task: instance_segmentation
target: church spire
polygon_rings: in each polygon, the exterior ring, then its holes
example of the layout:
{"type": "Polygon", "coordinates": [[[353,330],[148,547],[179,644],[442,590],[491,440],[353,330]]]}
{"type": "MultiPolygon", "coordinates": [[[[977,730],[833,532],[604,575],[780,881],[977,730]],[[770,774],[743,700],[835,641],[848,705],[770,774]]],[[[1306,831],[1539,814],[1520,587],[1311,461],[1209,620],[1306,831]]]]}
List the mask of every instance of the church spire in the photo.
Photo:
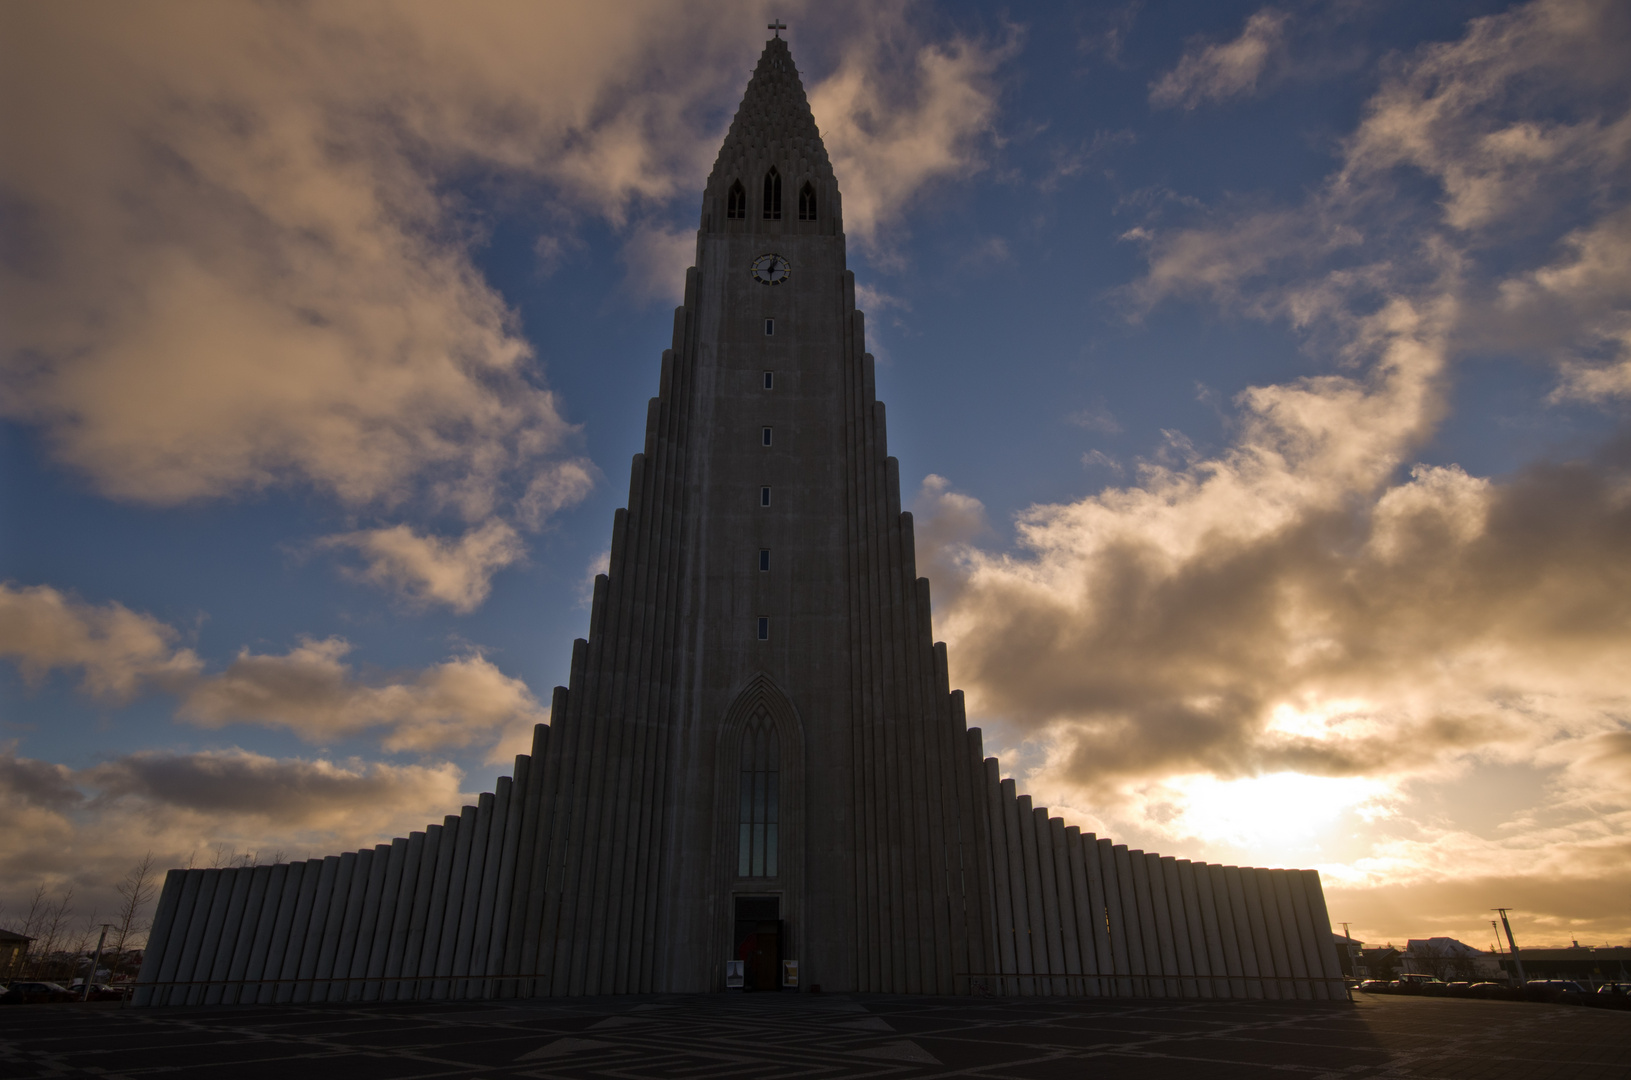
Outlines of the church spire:
{"type": "Polygon", "coordinates": [[[819,233],[832,234],[842,232],[837,185],[831,164],[786,41],[778,36],[767,42],[722,146],[704,194],[702,226],[705,231],[780,231],[776,222],[800,220],[800,195],[809,189],[819,233]],[[773,168],[785,192],[779,213],[771,205],[763,182],[773,168]],[[743,201],[732,199],[739,191],[743,201]]]}

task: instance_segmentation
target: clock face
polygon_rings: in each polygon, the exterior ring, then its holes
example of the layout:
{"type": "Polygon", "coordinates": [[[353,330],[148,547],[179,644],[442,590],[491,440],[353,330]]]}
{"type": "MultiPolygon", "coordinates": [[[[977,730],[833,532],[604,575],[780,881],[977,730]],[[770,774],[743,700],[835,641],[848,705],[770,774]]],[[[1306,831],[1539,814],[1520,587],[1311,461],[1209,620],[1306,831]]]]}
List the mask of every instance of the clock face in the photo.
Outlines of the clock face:
{"type": "Polygon", "coordinates": [[[762,284],[771,285],[779,285],[785,282],[790,275],[791,269],[789,262],[780,255],[769,253],[760,256],[753,261],[751,269],[754,279],[762,284]]]}

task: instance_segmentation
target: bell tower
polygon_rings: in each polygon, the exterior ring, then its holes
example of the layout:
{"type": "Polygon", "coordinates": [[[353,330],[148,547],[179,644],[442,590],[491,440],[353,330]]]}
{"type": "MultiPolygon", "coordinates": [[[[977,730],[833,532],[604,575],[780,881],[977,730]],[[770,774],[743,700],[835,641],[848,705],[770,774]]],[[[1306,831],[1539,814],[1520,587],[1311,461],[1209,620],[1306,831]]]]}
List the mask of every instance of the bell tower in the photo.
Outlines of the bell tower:
{"type": "MultiPolygon", "coordinates": [[[[666,736],[666,786],[650,861],[660,875],[652,988],[705,989],[721,985],[724,961],[742,959],[748,984],[767,978],[771,938],[778,961],[798,960],[800,980],[834,988],[953,993],[957,974],[986,969],[986,909],[974,836],[979,751],[970,749],[957,698],[945,686],[944,655],[929,640],[927,584],[914,573],[911,518],[900,511],[898,486],[845,254],[840,191],[787,45],[779,36],[767,43],[704,190],[697,251],[641,455],[634,462],[628,513],[618,520],[604,601],[607,620],[630,603],[671,606],[673,623],[653,636],[625,622],[600,632],[630,635],[617,651],[667,665],[654,699],[662,712],[597,716],[595,725],[657,725],[666,736]],[[670,590],[634,601],[629,591],[670,590]]],[[[593,631],[583,684],[568,690],[565,723],[555,723],[564,760],[580,694],[599,695],[602,680],[627,678],[596,663],[593,631]]],[[[557,954],[580,937],[576,923],[556,931],[557,954]]],[[[622,898],[613,891],[594,899],[615,908],[622,898]]]]}

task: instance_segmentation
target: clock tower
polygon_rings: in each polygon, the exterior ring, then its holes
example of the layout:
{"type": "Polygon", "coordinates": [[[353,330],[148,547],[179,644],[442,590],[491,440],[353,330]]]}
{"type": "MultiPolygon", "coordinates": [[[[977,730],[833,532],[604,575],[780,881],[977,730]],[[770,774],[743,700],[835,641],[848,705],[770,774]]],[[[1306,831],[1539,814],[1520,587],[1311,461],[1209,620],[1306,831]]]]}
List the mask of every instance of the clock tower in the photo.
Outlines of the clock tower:
{"type": "Polygon", "coordinates": [[[974,811],[982,768],[930,634],[927,583],[915,576],[911,519],[900,511],[897,466],[886,454],[884,423],[846,257],[840,190],[785,40],[767,42],[703,194],[696,258],[650,409],[645,449],[633,462],[628,508],[616,518],[609,573],[598,582],[590,637],[580,645],[571,688],[557,696],[545,778],[551,866],[543,876],[540,948],[519,953],[520,970],[551,956],[557,992],[711,989],[737,980],[763,990],[800,981],[830,988],[953,993],[960,973],[988,970],[988,911],[974,811]]]}

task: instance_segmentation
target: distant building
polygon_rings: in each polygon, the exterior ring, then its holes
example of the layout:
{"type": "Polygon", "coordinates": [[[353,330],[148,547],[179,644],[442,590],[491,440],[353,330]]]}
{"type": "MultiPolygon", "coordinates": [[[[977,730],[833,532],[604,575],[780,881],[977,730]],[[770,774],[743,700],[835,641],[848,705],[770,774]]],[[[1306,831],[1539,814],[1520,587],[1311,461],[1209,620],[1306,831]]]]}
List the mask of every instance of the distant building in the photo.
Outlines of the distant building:
{"type": "Polygon", "coordinates": [[[1501,969],[1496,955],[1448,937],[1433,937],[1425,939],[1410,939],[1402,958],[1403,972],[1430,975],[1445,981],[1476,981],[1501,977],[1501,969]]]}
{"type": "Polygon", "coordinates": [[[1333,931],[1331,937],[1337,953],[1343,977],[1361,979],[1372,978],[1363,960],[1363,942],[1337,933],[1333,931]]]}
{"type": "Polygon", "coordinates": [[[7,930],[0,929],[0,973],[7,977],[14,975],[21,967],[27,956],[33,938],[7,930]]]}
{"type": "MultiPolygon", "coordinates": [[[[1591,985],[1614,981],[1631,982],[1631,947],[1594,947],[1577,945],[1569,948],[1553,949],[1520,948],[1518,955],[1527,979],[1568,979],[1591,985]]],[[[1500,970],[1516,979],[1515,967],[1511,954],[1497,957],[1500,970]]]]}

